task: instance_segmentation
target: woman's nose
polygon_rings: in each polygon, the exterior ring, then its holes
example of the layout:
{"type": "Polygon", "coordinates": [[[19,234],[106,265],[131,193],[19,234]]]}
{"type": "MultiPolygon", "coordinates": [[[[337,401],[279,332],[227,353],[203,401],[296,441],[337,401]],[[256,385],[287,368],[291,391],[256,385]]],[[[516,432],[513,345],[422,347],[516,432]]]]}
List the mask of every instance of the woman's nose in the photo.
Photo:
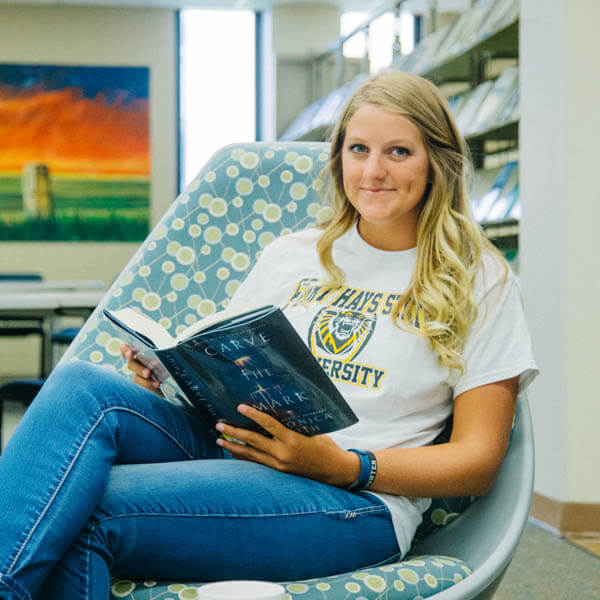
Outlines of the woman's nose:
{"type": "Polygon", "coordinates": [[[373,152],[369,156],[365,166],[364,174],[369,177],[375,179],[383,179],[387,175],[387,171],[384,162],[384,158],[379,154],[373,152]]]}

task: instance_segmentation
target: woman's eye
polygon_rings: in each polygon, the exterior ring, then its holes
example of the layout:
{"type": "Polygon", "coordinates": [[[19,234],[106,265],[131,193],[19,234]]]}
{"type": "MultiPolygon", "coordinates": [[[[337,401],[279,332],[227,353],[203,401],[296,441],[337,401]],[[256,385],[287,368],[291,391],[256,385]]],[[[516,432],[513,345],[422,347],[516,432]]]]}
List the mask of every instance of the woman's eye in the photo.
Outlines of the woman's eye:
{"type": "Polygon", "coordinates": [[[394,147],[391,152],[393,156],[405,156],[409,154],[409,152],[407,148],[403,147],[394,147]]]}
{"type": "Polygon", "coordinates": [[[349,147],[352,152],[363,153],[367,151],[367,147],[365,145],[361,144],[353,144],[349,147]]]}

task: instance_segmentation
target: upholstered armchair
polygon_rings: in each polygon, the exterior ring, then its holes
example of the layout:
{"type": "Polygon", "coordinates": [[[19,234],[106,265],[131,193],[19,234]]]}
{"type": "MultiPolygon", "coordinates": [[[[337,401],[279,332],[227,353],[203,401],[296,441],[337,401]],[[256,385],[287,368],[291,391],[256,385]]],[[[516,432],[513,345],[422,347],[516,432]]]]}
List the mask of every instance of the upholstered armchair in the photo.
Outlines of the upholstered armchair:
{"type": "MultiPolygon", "coordinates": [[[[290,142],[229,145],[217,152],[162,218],[124,269],[61,360],[86,360],[129,376],[128,370],[119,352],[120,341],[113,327],[102,317],[102,308],[134,307],[150,315],[174,334],[199,319],[224,307],[263,248],[275,238],[326,219],[330,210],[321,202],[322,172],[328,158],[328,145],[319,143],[290,142]]],[[[310,581],[284,582],[289,598],[308,600],[376,599],[401,600],[434,597],[438,600],[461,598],[490,597],[512,557],[527,518],[532,491],[533,471],[532,435],[527,400],[521,396],[509,451],[495,486],[487,496],[472,503],[470,498],[435,500],[425,516],[410,556],[401,562],[310,581]]],[[[200,583],[113,580],[112,597],[138,600],[195,598],[200,583]]],[[[174,390],[166,383],[166,396],[173,398],[174,390]]]]}

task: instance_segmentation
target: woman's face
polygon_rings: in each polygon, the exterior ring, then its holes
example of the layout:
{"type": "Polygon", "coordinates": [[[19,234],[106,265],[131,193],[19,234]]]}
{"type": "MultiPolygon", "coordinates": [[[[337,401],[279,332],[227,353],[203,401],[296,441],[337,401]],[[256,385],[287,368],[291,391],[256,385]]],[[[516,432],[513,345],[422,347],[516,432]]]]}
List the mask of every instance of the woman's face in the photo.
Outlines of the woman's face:
{"type": "Polygon", "coordinates": [[[420,132],[414,124],[405,117],[387,111],[373,104],[362,104],[347,124],[342,152],[342,173],[344,190],[349,201],[360,214],[359,231],[367,243],[384,250],[402,250],[414,247],[416,243],[417,224],[428,182],[429,160],[420,132]]]}

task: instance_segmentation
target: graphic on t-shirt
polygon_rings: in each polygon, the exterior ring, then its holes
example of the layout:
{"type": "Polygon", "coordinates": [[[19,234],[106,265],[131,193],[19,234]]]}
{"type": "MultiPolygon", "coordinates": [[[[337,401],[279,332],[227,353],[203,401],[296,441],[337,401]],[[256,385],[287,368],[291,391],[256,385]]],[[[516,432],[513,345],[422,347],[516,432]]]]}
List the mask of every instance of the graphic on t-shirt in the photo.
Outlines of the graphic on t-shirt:
{"type": "MultiPolygon", "coordinates": [[[[302,278],[296,285],[287,303],[282,306],[282,310],[291,305],[322,305],[309,326],[307,342],[311,350],[329,377],[333,380],[372,390],[380,390],[388,371],[371,364],[353,361],[359,354],[373,357],[380,353],[370,354],[365,350],[374,332],[379,318],[390,316],[400,301],[399,314],[402,315],[405,309],[401,294],[355,288],[344,285],[332,289],[326,282],[314,278],[302,278]]],[[[413,312],[411,320],[413,326],[419,331],[423,331],[423,316],[421,310],[413,312]]]]}
{"type": "Polygon", "coordinates": [[[344,310],[330,307],[326,307],[319,311],[310,326],[309,337],[310,348],[315,356],[320,355],[324,351],[327,356],[335,355],[345,361],[350,360],[357,356],[367,343],[374,330],[377,317],[356,311],[344,310]]]}
{"type": "MultiPolygon", "coordinates": [[[[383,292],[375,290],[368,290],[355,288],[344,285],[334,288],[315,278],[304,278],[298,281],[288,301],[281,306],[282,310],[291,305],[321,304],[340,311],[353,311],[376,319],[378,315],[391,315],[394,311],[395,306],[399,303],[398,320],[402,317],[406,307],[402,294],[390,292],[383,292]]],[[[413,327],[417,330],[423,332],[423,312],[421,308],[417,311],[413,309],[410,321],[413,327]]]]}

